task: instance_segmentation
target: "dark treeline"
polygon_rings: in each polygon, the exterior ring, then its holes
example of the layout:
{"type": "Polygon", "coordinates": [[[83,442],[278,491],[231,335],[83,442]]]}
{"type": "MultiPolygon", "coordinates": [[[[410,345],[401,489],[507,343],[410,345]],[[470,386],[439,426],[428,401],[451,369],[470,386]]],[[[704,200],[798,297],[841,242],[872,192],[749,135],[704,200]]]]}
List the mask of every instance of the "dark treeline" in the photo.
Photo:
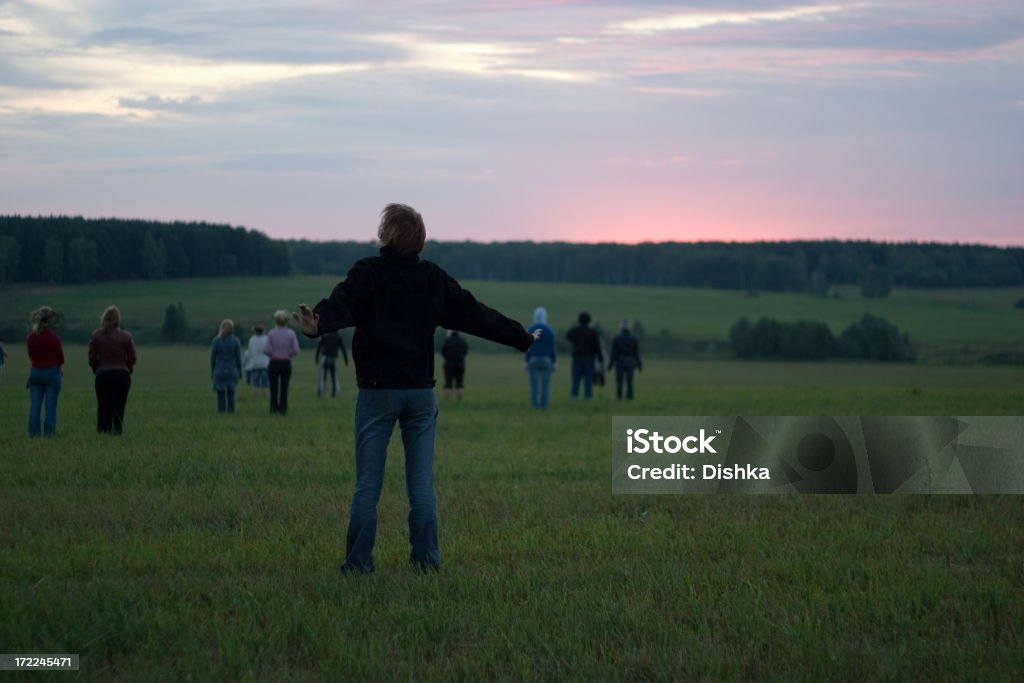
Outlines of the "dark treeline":
{"type": "MultiPolygon", "coordinates": [[[[968,245],[834,241],[727,243],[651,243],[634,245],[513,242],[506,243],[428,242],[423,256],[438,263],[458,279],[517,280],[665,286],[687,286],[750,290],[806,292],[825,295],[834,285],[861,285],[865,296],[885,296],[890,286],[933,287],[1011,286],[1024,284],[1024,249],[968,245]]],[[[292,241],[288,243],[294,269],[305,274],[343,274],[356,259],[376,252],[373,243],[292,241]]]]}
{"type": "Polygon", "coordinates": [[[835,357],[888,362],[914,360],[914,350],[907,335],[900,332],[897,326],[883,318],[865,313],[861,320],[851,324],[837,338],[824,322],[801,320],[790,322],[781,322],[771,318],[761,318],[755,324],[743,317],[735,323],[729,333],[730,346],[737,357],[749,359],[823,360],[835,357]]]}
{"type": "MultiPolygon", "coordinates": [[[[977,245],[827,241],[735,243],[649,243],[634,245],[512,242],[505,243],[429,242],[423,255],[462,279],[574,282],[624,285],[687,286],[748,290],[806,292],[823,295],[836,285],[860,285],[864,296],[884,296],[892,286],[927,287],[1016,286],[1024,284],[1024,248],[1003,248],[977,245]]],[[[372,242],[275,241],[256,231],[204,223],[171,223],[135,220],[0,216],[0,282],[47,281],[56,283],[119,279],[150,279],[207,276],[310,274],[343,275],[357,258],[377,253],[372,242]]]]}
{"type": "Polygon", "coordinates": [[[287,246],[256,231],[215,224],[112,219],[90,219],[62,216],[40,217],[0,216],[0,282],[44,281],[54,283],[75,283],[108,280],[230,276],[241,275],[283,275],[291,271],[287,246]]]}

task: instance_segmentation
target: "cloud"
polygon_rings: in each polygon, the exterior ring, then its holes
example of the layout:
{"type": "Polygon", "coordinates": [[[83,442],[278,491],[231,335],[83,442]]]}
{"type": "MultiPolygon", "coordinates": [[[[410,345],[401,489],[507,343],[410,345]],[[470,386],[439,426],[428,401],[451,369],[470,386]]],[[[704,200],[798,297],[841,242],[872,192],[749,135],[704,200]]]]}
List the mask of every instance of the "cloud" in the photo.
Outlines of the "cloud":
{"type": "Polygon", "coordinates": [[[529,79],[584,83],[598,80],[602,75],[593,71],[553,68],[549,65],[539,66],[539,48],[520,44],[503,42],[470,42],[431,37],[419,34],[382,34],[369,36],[368,40],[397,47],[406,52],[406,57],[400,64],[394,65],[406,70],[428,70],[466,74],[481,77],[519,77],[529,79]]]}
{"type": "Polygon", "coordinates": [[[167,110],[178,110],[202,103],[202,99],[195,95],[181,99],[168,98],[151,95],[144,98],[131,99],[127,98],[120,98],[117,103],[121,108],[128,109],[147,109],[156,111],[167,110]]]}
{"type": "Polygon", "coordinates": [[[639,86],[632,88],[633,91],[646,94],[666,95],[699,98],[719,97],[724,91],[711,89],[659,86],[639,86]]]}
{"type": "Polygon", "coordinates": [[[665,32],[682,31],[691,31],[726,25],[747,25],[767,23],[814,20],[821,20],[830,15],[842,12],[849,8],[839,5],[812,5],[793,7],[776,10],[752,11],[696,12],[679,13],[658,17],[651,17],[620,22],[612,25],[609,29],[614,33],[622,33],[648,35],[665,32]]]}
{"type": "Polygon", "coordinates": [[[206,60],[144,49],[120,48],[92,48],[75,52],[39,56],[24,68],[30,68],[45,79],[58,74],[66,87],[42,89],[27,87],[0,87],[0,112],[28,111],[58,113],[94,114],[148,118],[161,108],[152,105],[162,103],[185,103],[217,100],[236,90],[312,76],[334,75],[366,70],[365,64],[288,64],[206,60]]]}
{"type": "MultiPolygon", "coordinates": [[[[921,78],[927,67],[975,62],[1024,61],[1024,48],[1019,38],[986,44],[1022,22],[982,19],[965,4],[945,3],[930,16],[925,5],[907,4],[894,8],[851,3],[770,6],[763,1],[748,9],[704,9],[629,17],[658,4],[496,2],[483,11],[471,3],[415,4],[399,15],[363,15],[346,8],[301,3],[252,9],[166,2],[116,11],[101,1],[48,0],[44,9],[19,3],[0,16],[0,29],[13,34],[0,48],[0,66],[8,76],[0,90],[0,110],[95,114],[143,119],[184,112],[192,105],[230,101],[253,88],[276,89],[280,107],[289,107],[289,96],[306,97],[285,85],[308,77],[369,75],[357,84],[365,91],[376,83],[426,84],[420,74],[450,74],[450,92],[472,90],[474,80],[575,84],[606,92],[701,98],[762,87],[767,80],[810,83],[921,78]]],[[[403,91],[407,97],[432,96],[425,87],[403,91]]]]}

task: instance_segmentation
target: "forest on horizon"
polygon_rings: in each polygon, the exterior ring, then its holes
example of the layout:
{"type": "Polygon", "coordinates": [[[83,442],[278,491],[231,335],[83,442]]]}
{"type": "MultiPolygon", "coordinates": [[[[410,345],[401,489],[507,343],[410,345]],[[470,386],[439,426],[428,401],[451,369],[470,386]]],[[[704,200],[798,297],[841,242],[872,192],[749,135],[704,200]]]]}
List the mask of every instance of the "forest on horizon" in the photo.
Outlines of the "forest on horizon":
{"type": "MultiPolygon", "coordinates": [[[[468,279],[694,287],[827,294],[836,285],[860,285],[865,296],[884,296],[892,286],[919,287],[991,287],[1024,285],[1024,248],[963,244],[821,240],[737,243],[725,242],[614,244],[609,243],[519,242],[488,243],[428,241],[423,256],[442,265],[454,277],[468,279]]],[[[305,240],[275,240],[255,230],[210,223],[81,218],[66,216],[33,217],[0,215],[0,283],[43,282],[58,284],[115,280],[313,274],[343,275],[357,259],[378,253],[373,242],[316,242],[305,240]]]]}

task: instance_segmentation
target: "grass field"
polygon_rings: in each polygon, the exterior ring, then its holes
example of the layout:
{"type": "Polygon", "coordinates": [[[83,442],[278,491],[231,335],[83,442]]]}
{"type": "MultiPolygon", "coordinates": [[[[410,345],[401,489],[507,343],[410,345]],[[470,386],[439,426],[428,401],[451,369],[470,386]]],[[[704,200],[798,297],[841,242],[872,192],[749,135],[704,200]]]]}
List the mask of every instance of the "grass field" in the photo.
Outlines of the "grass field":
{"type": "Polygon", "coordinates": [[[441,405],[437,466],[443,572],[420,577],[408,568],[401,449],[393,449],[382,502],[376,576],[337,576],[354,473],[352,446],[353,381],[347,368],[341,399],[315,399],[311,353],[298,356],[289,416],[271,418],[263,401],[242,396],[235,416],[215,414],[206,349],[143,347],[130,398],[125,436],[117,440],[93,432],[94,397],[82,347],[69,347],[57,438],[29,441],[25,435],[27,369],[20,346],[11,345],[0,394],[0,652],[80,653],[80,680],[675,680],[1020,680],[1024,675],[1024,506],[1013,496],[615,497],[609,492],[612,414],[1023,414],[1024,368],[648,361],[633,405],[618,405],[603,388],[591,404],[570,404],[565,369],[556,372],[554,405],[544,414],[528,409],[525,374],[517,354],[470,355],[467,401],[441,405]]]}
{"type": "MultiPolygon", "coordinates": [[[[640,321],[650,348],[663,337],[688,341],[727,340],[730,327],[743,315],[753,320],[765,316],[786,320],[808,319],[826,322],[836,335],[868,311],[892,321],[911,336],[925,361],[970,360],[996,350],[1024,353],[1024,311],[1013,308],[1013,303],[1024,296],[1024,288],[983,289],[897,290],[884,300],[865,300],[853,291],[843,291],[841,298],[819,298],[806,295],[763,293],[755,297],[741,291],[680,288],[619,287],[582,284],[469,281],[464,283],[480,300],[525,323],[531,322],[533,309],[540,304],[548,308],[555,330],[566,331],[581,310],[589,310],[597,324],[613,334],[622,318],[640,321]]],[[[228,316],[247,331],[255,323],[270,324],[270,314],[279,307],[294,310],[300,301],[312,305],[330,292],[338,278],[309,276],[281,278],[243,278],[115,283],[61,287],[22,285],[6,288],[0,306],[0,326],[13,339],[20,338],[29,312],[43,303],[56,307],[65,317],[64,330],[75,329],[80,340],[86,339],[104,307],[114,302],[121,308],[127,329],[134,330],[142,339],[157,340],[167,304],[182,302],[197,340],[205,341],[215,335],[219,321],[228,316]]]]}

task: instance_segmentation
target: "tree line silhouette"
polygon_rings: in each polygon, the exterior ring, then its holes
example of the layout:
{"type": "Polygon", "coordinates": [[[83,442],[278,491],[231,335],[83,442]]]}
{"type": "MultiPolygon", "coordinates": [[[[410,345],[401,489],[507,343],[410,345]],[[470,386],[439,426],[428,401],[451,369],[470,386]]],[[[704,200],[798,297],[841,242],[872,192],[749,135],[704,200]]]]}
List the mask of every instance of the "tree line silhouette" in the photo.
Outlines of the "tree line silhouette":
{"type": "Polygon", "coordinates": [[[291,271],[287,245],[256,231],[216,224],[112,219],[88,219],[64,216],[36,217],[0,216],[0,282],[82,283],[105,280],[150,279],[255,275],[285,275],[291,271]]]}
{"type": "MultiPolygon", "coordinates": [[[[756,291],[803,292],[827,296],[835,285],[859,285],[865,297],[887,296],[892,286],[932,287],[1018,286],[1024,284],[1024,249],[961,244],[911,243],[824,240],[820,241],[735,243],[728,242],[615,244],[547,243],[519,242],[491,243],[428,241],[423,257],[438,262],[459,279],[596,283],[616,285],[684,286],[756,291]]],[[[373,242],[334,242],[288,241],[294,270],[306,274],[343,274],[356,259],[377,253],[373,242]]]]}
{"type": "MultiPolygon", "coordinates": [[[[722,242],[621,244],[428,242],[423,256],[439,263],[459,279],[570,282],[624,285],[687,286],[763,291],[786,291],[828,295],[835,285],[859,285],[864,296],[885,296],[892,286],[930,287],[1018,286],[1024,284],[1024,248],[1007,248],[968,244],[906,243],[825,240],[811,241],[739,243],[722,242]]],[[[356,259],[377,253],[373,242],[316,242],[304,240],[274,240],[255,230],[216,224],[50,216],[0,216],[0,283],[27,282],[75,283],[107,280],[302,274],[343,275],[356,259]]]]}

